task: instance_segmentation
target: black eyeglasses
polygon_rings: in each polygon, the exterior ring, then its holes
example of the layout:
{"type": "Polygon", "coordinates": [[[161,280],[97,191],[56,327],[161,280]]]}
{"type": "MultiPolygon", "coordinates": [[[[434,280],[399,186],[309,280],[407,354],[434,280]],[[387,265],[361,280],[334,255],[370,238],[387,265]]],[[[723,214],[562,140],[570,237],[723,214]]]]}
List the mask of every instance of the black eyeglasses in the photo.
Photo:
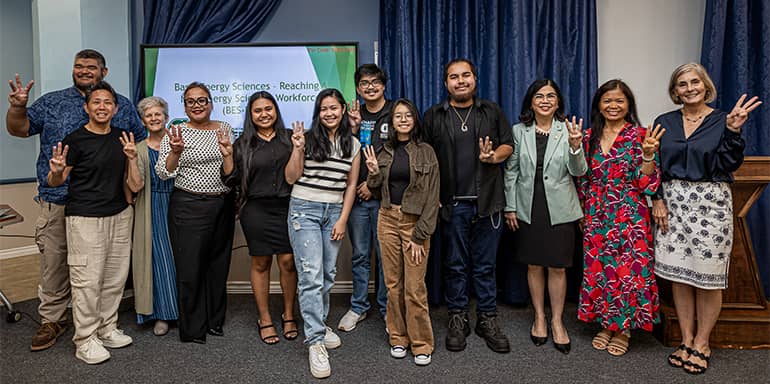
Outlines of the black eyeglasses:
{"type": "Polygon", "coordinates": [[[370,87],[370,86],[374,87],[378,87],[384,84],[383,83],[380,79],[376,79],[371,81],[365,80],[363,80],[359,81],[358,86],[365,89],[370,87]]]}
{"type": "Polygon", "coordinates": [[[190,98],[184,99],[184,105],[188,107],[192,107],[196,105],[197,104],[203,106],[204,106],[208,105],[210,101],[209,98],[205,97],[201,97],[196,99],[190,98]]]}

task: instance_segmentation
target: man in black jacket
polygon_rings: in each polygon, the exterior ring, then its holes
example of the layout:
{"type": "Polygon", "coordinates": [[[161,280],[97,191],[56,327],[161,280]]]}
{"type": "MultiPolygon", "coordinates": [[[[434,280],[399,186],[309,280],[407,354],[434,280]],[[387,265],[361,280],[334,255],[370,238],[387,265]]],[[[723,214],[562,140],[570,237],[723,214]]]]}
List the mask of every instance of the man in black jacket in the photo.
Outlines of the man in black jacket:
{"type": "Polygon", "coordinates": [[[505,205],[502,164],[514,150],[512,132],[506,117],[496,103],[475,97],[477,75],[475,66],[468,59],[455,59],[445,66],[445,83],[449,96],[447,100],[430,108],[424,115],[425,140],[432,145],[439,160],[440,174],[440,196],[443,233],[447,248],[445,263],[446,298],[450,316],[446,345],[449,351],[462,351],[466,345],[466,338],[470,333],[468,314],[469,300],[468,283],[470,279],[477,297],[477,315],[476,332],[494,352],[505,353],[510,352],[509,341],[497,325],[495,272],[497,247],[503,230],[502,210],[505,205]]]}

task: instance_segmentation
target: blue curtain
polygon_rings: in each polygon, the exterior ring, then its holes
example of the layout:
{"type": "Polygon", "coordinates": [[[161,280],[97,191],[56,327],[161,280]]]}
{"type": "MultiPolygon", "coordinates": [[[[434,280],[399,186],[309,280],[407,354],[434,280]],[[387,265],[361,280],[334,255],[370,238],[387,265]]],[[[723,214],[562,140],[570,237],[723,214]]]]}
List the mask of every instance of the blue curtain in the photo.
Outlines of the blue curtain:
{"type": "MultiPolygon", "coordinates": [[[[248,1],[214,0],[199,1],[193,0],[143,0],[144,18],[142,44],[185,44],[208,43],[248,43],[266,23],[275,9],[280,5],[281,0],[252,0],[248,1]]],[[[137,79],[134,95],[138,98],[141,93],[141,79],[137,79]]]]}
{"type": "MultiPolygon", "coordinates": [[[[730,111],[741,94],[756,95],[765,103],[752,112],[749,119],[743,128],[743,135],[747,143],[745,155],[770,156],[770,2],[759,0],[708,0],[706,5],[701,62],[707,68],[715,83],[718,95],[714,106],[725,111],[730,111]]],[[[766,295],[770,297],[770,216],[770,193],[767,189],[749,213],[747,219],[761,276],[766,295]]]]}
{"type": "MultiPolygon", "coordinates": [[[[446,97],[442,66],[453,58],[463,57],[471,59],[478,67],[478,96],[498,102],[511,122],[517,122],[524,93],[531,82],[538,78],[547,77],[554,79],[560,86],[565,98],[567,113],[588,118],[591,98],[597,86],[596,19],[595,0],[564,1],[560,0],[381,0],[380,16],[381,65],[389,75],[388,98],[405,97],[413,99],[422,112],[446,97]]],[[[500,299],[506,302],[526,302],[526,282],[522,268],[509,264],[510,254],[505,254],[509,233],[505,233],[501,243],[498,267],[500,299]]],[[[443,301],[441,285],[441,235],[433,238],[427,281],[430,301],[436,303],[443,301]]]]}

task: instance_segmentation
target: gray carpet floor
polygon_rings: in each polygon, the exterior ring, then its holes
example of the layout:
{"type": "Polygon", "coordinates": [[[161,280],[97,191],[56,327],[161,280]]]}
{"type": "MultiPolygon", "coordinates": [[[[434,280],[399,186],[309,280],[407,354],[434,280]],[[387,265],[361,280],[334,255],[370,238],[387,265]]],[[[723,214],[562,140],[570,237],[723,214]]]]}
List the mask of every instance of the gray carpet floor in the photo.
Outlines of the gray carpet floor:
{"type": "MultiPolygon", "coordinates": [[[[370,383],[398,382],[407,383],[653,383],[770,383],[770,350],[714,350],[710,368],[705,375],[694,376],[668,366],[664,359],[673,349],[662,345],[651,335],[644,332],[633,332],[630,351],[621,358],[591,348],[590,341],[599,328],[575,320],[575,304],[568,304],[565,321],[572,340],[572,353],[564,355],[555,350],[551,343],[536,348],[528,337],[532,315],[530,309],[516,309],[502,304],[499,309],[502,328],[511,341],[512,353],[499,355],[488,349],[481,338],[472,333],[466,351],[449,353],[444,347],[447,316],[445,308],[432,306],[431,313],[436,343],[432,364],[426,367],[415,366],[411,355],[401,360],[391,359],[383,322],[375,310],[350,333],[340,333],[343,343],[339,349],[329,351],[333,375],[325,382],[370,383]]],[[[306,349],[300,339],[292,341],[281,340],[277,345],[269,346],[259,341],[256,325],[257,316],[253,299],[247,295],[230,295],[228,303],[228,314],[224,337],[209,337],[206,345],[179,342],[176,327],[163,337],[154,337],[151,326],[138,326],[130,304],[120,314],[121,328],[135,340],[132,346],[111,351],[113,358],[102,364],[90,367],[75,358],[71,326],[53,348],[39,352],[29,352],[30,339],[38,325],[26,316],[18,323],[0,322],[0,383],[289,383],[314,381],[309,372],[306,349]]],[[[348,295],[333,295],[329,323],[333,328],[348,308],[348,295]]],[[[35,315],[37,300],[30,300],[16,305],[16,309],[35,315]]],[[[281,316],[280,297],[272,295],[271,312],[274,318],[281,316]]]]}

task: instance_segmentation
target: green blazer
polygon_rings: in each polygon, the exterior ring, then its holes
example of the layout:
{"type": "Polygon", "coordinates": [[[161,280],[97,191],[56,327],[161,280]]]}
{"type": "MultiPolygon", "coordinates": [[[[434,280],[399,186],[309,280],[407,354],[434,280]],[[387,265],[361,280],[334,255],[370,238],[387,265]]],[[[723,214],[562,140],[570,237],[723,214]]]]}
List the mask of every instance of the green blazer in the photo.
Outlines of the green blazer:
{"type": "MultiPolygon", "coordinates": [[[[575,155],[571,152],[568,141],[569,134],[564,122],[553,120],[544,158],[543,181],[548,208],[552,225],[575,221],[584,217],[572,177],[584,175],[588,167],[581,147],[575,155]]],[[[533,199],[537,154],[535,125],[526,126],[520,123],[513,126],[514,151],[506,163],[505,178],[506,212],[516,212],[517,219],[531,224],[531,212],[533,199]]]]}

